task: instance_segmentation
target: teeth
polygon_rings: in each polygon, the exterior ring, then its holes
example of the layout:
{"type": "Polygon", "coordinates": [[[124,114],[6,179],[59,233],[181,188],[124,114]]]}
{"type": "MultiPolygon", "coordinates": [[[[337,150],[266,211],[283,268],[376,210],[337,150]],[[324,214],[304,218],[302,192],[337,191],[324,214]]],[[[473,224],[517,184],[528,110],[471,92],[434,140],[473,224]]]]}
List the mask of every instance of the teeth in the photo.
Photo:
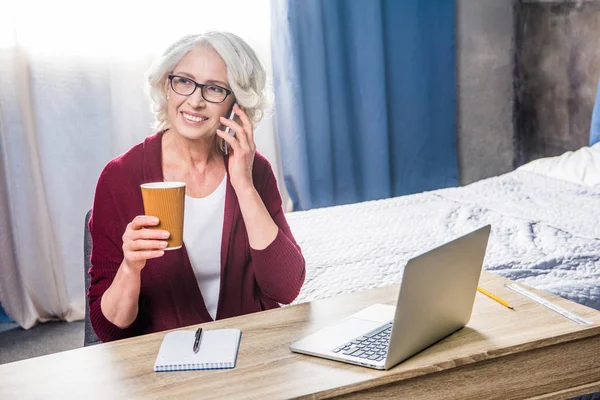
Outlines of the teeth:
{"type": "Polygon", "coordinates": [[[184,113],[182,113],[185,119],[195,122],[200,122],[207,119],[207,118],[198,117],[194,116],[184,113]]]}

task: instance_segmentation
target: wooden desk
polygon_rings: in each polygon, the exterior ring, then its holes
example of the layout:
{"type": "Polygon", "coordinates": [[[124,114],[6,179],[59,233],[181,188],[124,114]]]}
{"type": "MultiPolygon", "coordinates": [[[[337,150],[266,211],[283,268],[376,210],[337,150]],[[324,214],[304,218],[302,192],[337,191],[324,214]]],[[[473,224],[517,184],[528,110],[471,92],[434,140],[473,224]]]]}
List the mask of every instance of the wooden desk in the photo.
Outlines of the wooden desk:
{"type": "Polygon", "coordinates": [[[380,371],[292,353],[288,349],[288,344],[374,303],[395,304],[398,286],[386,287],[206,324],[205,329],[232,327],[242,328],[243,334],[236,368],[232,370],[153,373],[153,366],[164,332],[76,350],[0,365],[0,399],[36,398],[118,399],[251,398],[256,399],[356,397],[382,398],[505,399],[538,398],[559,399],[600,390],[600,312],[541,292],[537,293],[595,322],[592,327],[579,325],[503,287],[506,280],[490,273],[483,273],[481,285],[509,301],[517,311],[511,311],[478,292],[471,322],[465,328],[388,371],[380,371]]]}

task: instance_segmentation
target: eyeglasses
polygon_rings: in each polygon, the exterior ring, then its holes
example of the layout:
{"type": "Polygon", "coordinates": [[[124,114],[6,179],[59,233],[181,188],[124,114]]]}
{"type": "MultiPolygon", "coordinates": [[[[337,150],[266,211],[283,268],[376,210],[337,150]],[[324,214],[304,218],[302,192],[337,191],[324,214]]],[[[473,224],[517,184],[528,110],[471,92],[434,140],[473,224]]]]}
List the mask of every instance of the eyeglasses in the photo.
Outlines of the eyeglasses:
{"type": "Polygon", "coordinates": [[[189,78],[171,74],[167,76],[169,77],[171,88],[177,93],[184,96],[190,96],[195,92],[197,88],[200,88],[202,97],[207,101],[213,103],[222,103],[232,92],[232,91],[217,85],[209,84],[200,84],[189,78]]]}

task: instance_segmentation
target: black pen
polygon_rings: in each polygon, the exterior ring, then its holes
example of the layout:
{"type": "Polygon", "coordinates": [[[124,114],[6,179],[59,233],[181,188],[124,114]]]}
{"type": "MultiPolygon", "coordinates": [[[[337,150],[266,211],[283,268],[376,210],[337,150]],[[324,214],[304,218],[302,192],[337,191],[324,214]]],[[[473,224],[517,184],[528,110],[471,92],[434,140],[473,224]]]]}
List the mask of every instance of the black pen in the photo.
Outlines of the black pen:
{"type": "Polygon", "coordinates": [[[199,349],[202,332],[202,328],[198,328],[195,334],[195,339],[194,343],[193,348],[194,353],[198,353],[199,349]]]}

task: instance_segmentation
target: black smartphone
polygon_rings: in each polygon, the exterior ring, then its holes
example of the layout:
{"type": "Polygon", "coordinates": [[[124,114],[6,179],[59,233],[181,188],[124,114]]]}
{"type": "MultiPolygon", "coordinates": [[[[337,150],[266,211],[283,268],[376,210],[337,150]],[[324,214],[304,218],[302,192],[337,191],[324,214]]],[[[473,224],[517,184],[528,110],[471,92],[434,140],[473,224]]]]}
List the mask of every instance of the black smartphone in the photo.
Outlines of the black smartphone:
{"type": "MultiPolygon", "coordinates": [[[[225,156],[229,153],[230,147],[229,143],[224,140],[222,140],[222,152],[225,156]]],[[[235,113],[233,109],[233,106],[235,106],[236,102],[233,103],[228,119],[233,120],[235,116],[235,113]]],[[[226,127],[224,131],[226,133],[234,137],[235,133],[230,127],[226,127]]]]}

